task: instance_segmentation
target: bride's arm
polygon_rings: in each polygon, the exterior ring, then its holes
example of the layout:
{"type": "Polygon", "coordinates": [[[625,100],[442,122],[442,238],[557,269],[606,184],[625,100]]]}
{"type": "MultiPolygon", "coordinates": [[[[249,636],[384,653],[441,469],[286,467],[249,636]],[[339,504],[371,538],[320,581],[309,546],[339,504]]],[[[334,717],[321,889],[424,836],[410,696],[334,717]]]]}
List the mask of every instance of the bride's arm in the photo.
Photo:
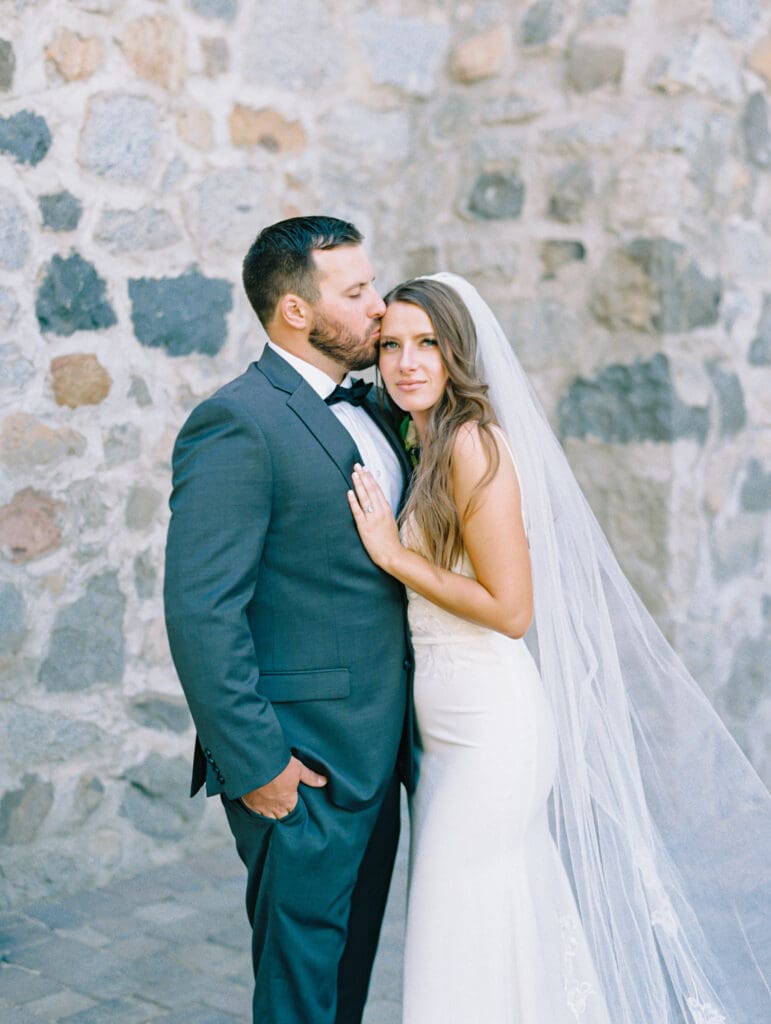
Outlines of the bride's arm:
{"type": "Polygon", "coordinates": [[[355,495],[349,491],[349,502],[363,542],[374,562],[408,587],[451,613],[516,638],[523,636],[531,623],[533,603],[529,553],[522,517],[519,483],[509,452],[498,438],[499,466],[492,480],[474,496],[471,514],[462,514],[488,466],[485,453],[476,425],[467,425],[459,431],[454,443],[452,465],[453,496],[461,519],[464,544],[475,573],[476,580],[436,566],[425,558],[401,544],[390,507],[372,475],[360,468],[354,475],[355,495]]]}

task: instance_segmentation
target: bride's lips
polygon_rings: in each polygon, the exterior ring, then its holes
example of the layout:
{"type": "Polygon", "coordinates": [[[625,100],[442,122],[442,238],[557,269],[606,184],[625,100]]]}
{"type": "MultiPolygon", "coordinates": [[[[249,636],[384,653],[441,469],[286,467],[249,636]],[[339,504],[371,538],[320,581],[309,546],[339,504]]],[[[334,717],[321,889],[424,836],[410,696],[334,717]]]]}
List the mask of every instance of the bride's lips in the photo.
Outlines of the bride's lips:
{"type": "Polygon", "coordinates": [[[413,380],[408,381],[399,381],[396,385],[399,390],[410,392],[416,390],[426,382],[419,379],[419,381],[413,380]]]}

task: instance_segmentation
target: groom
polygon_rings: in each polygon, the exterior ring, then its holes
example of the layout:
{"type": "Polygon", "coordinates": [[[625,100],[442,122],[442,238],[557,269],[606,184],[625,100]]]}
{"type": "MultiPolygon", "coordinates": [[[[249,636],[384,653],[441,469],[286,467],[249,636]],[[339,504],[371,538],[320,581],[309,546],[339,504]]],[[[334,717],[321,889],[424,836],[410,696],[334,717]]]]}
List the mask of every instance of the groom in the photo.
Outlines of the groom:
{"type": "Polygon", "coordinates": [[[347,374],[373,365],[384,306],[357,228],[331,217],[297,217],[264,228],[243,260],[245,293],[270,338],[260,359],[192,412],[176,440],[165,578],[166,621],[172,654],[197,730],[191,793],[220,794],[239,853],[247,868],[246,906],[253,929],[254,1021],[263,1024],[359,1024],[364,1008],[399,832],[398,778],[412,785],[412,756],[409,705],[411,666],[402,587],[370,561],[360,542],[346,500],[354,463],[361,462],[375,472],[396,510],[411,466],[377,402],[347,374]]]}

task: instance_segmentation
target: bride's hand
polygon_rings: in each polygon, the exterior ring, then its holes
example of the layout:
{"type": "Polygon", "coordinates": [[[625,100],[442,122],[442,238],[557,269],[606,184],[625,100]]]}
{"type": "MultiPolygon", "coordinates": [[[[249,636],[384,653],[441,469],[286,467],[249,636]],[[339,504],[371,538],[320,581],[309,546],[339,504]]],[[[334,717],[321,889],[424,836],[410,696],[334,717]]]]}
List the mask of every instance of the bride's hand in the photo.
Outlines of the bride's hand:
{"type": "Polygon", "coordinates": [[[354,467],[353,478],[354,490],[347,492],[349,504],[362,542],[370,557],[375,564],[387,570],[392,559],[402,548],[399,537],[397,524],[390,506],[381,488],[368,470],[357,463],[354,467]]]}

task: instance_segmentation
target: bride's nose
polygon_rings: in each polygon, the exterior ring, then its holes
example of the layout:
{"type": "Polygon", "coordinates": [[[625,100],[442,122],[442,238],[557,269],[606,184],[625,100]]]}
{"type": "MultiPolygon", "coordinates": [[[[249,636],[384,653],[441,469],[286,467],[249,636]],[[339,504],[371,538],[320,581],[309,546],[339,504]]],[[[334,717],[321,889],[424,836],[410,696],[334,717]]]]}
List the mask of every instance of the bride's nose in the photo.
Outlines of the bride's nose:
{"type": "Polygon", "coordinates": [[[415,350],[413,345],[408,342],[402,346],[400,353],[399,366],[401,370],[406,370],[413,369],[415,365],[415,350]]]}

